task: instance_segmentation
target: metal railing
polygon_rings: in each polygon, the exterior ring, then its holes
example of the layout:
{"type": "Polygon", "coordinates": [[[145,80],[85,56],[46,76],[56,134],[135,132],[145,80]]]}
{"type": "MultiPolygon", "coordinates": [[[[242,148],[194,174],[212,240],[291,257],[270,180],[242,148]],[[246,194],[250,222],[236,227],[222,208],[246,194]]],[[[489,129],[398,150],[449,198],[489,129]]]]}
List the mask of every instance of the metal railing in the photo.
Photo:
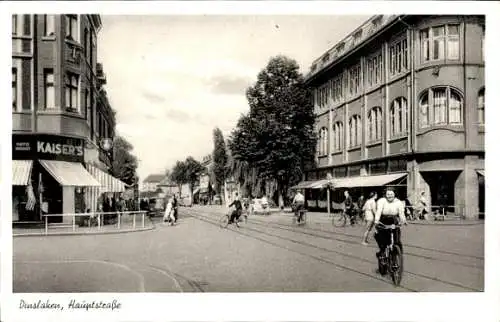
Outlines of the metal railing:
{"type": "Polygon", "coordinates": [[[59,214],[47,214],[43,215],[44,219],[44,229],[45,235],[48,235],[49,228],[54,227],[69,227],[70,224],[72,232],[76,232],[77,228],[82,227],[89,227],[87,228],[97,227],[98,232],[104,227],[112,227],[118,230],[128,228],[137,229],[138,223],[137,217],[140,216],[140,228],[146,228],[146,221],[147,211],[128,211],[118,212],[114,212],[93,212],[81,213],[59,214]],[[63,222],[61,223],[49,223],[49,217],[71,217],[71,224],[63,222]],[[76,221],[78,217],[80,220],[76,221]]]}

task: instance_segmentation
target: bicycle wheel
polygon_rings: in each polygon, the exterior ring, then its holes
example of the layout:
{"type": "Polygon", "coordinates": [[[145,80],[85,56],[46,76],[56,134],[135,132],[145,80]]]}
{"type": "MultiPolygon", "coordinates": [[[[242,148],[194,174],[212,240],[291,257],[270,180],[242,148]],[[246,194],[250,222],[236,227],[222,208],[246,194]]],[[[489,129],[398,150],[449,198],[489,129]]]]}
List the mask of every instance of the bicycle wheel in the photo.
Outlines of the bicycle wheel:
{"type": "Polygon", "coordinates": [[[377,259],[378,261],[378,269],[379,273],[383,276],[387,274],[387,266],[386,259],[378,257],[377,259]]]}
{"type": "Polygon", "coordinates": [[[332,221],[334,226],[337,227],[345,227],[346,223],[346,216],[342,213],[337,213],[333,215],[333,219],[332,221]]]}
{"type": "Polygon", "coordinates": [[[221,217],[219,220],[219,224],[221,228],[226,228],[228,226],[229,222],[229,215],[226,214],[222,216],[221,217]]]}
{"type": "Polygon", "coordinates": [[[394,285],[399,286],[402,278],[403,268],[403,259],[401,251],[399,245],[394,245],[391,253],[389,257],[389,264],[391,275],[392,280],[394,284],[394,285]]]}

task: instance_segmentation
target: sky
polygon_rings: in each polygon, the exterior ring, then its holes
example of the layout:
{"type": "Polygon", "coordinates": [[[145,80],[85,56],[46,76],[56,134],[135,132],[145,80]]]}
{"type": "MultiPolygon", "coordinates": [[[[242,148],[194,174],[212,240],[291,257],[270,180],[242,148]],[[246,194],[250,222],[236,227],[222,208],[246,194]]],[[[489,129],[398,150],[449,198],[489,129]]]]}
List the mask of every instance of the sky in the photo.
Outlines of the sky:
{"type": "Polygon", "coordinates": [[[285,55],[296,60],[304,73],[308,71],[311,63],[366,20],[369,16],[211,16],[204,15],[192,16],[109,16],[103,15],[103,27],[98,37],[98,59],[102,63],[107,79],[106,89],[111,104],[117,113],[117,133],[127,139],[135,147],[133,152],[139,159],[138,173],[141,181],[149,174],[163,173],[177,162],[191,156],[199,160],[213,151],[212,133],[214,128],[219,127],[227,138],[235,126],[239,116],[249,110],[244,91],[254,83],[260,70],[264,68],[271,57],[278,55],[285,55]]]}

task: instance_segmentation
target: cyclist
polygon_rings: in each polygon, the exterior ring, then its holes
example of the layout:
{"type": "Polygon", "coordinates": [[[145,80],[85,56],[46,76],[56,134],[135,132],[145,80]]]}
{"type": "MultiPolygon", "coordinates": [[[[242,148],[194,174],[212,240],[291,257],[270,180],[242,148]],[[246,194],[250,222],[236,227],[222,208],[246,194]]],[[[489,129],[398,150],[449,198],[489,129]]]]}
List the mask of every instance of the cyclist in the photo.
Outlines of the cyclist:
{"type": "Polygon", "coordinates": [[[354,203],[350,195],[348,190],[345,190],[344,193],[345,198],[344,203],[344,210],[349,219],[350,217],[351,225],[355,224],[354,223],[354,217],[355,213],[354,208],[354,203]]]}
{"type": "Polygon", "coordinates": [[[238,220],[242,213],[242,209],[243,209],[241,201],[239,200],[238,193],[236,193],[234,201],[229,205],[228,206],[230,209],[233,205],[235,208],[235,210],[233,210],[230,217],[229,224],[234,223],[236,218],[236,220],[238,220]]]}
{"type": "Polygon", "coordinates": [[[304,209],[305,198],[303,194],[301,194],[300,190],[297,190],[297,191],[292,202],[292,203],[294,209],[294,213],[297,218],[297,222],[301,222],[303,214],[303,213],[300,211],[304,209]]]}
{"type": "MultiPolygon", "coordinates": [[[[397,224],[399,219],[399,223],[407,225],[404,209],[404,203],[395,197],[395,193],[392,188],[388,188],[386,191],[385,197],[380,198],[377,203],[377,209],[375,217],[375,228],[380,223],[387,225],[397,224]]],[[[377,252],[378,259],[382,256],[385,249],[390,244],[390,231],[383,229],[376,229],[375,238],[379,247],[379,252],[377,252]]],[[[398,226],[394,233],[395,242],[394,243],[400,246],[401,252],[403,252],[403,250],[400,238],[400,229],[398,226]]]]}
{"type": "Polygon", "coordinates": [[[376,202],[377,198],[377,193],[375,192],[371,192],[369,196],[369,198],[364,204],[362,210],[364,213],[364,218],[367,224],[366,225],[366,230],[363,236],[363,239],[362,244],[367,246],[368,242],[368,237],[373,227],[376,212],[377,206],[376,202]]]}

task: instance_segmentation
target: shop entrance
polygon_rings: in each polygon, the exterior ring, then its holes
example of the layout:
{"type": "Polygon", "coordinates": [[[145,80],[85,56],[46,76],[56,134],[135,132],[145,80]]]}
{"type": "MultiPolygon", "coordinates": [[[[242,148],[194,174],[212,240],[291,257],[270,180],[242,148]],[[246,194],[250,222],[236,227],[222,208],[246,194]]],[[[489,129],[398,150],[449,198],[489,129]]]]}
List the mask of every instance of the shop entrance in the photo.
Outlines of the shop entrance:
{"type": "Polygon", "coordinates": [[[447,212],[454,212],[455,198],[455,183],[461,171],[431,171],[429,172],[421,172],[422,176],[429,186],[430,188],[431,205],[437,207],[431,210],[443,210],[443,209],[447,212]]]}
{"type": "MultiPolygon", "coordinates": [[[[63,196],[62,191],[62,187],[49,173],[42,169],[42,183],[43,187],[42,200],[42,212],[49,214],[63,214],[63,209],[62,198],[63,196]]],[[[61,216],[48,216],[48,223],[63,223],[63,217],[61,216]]]]}

